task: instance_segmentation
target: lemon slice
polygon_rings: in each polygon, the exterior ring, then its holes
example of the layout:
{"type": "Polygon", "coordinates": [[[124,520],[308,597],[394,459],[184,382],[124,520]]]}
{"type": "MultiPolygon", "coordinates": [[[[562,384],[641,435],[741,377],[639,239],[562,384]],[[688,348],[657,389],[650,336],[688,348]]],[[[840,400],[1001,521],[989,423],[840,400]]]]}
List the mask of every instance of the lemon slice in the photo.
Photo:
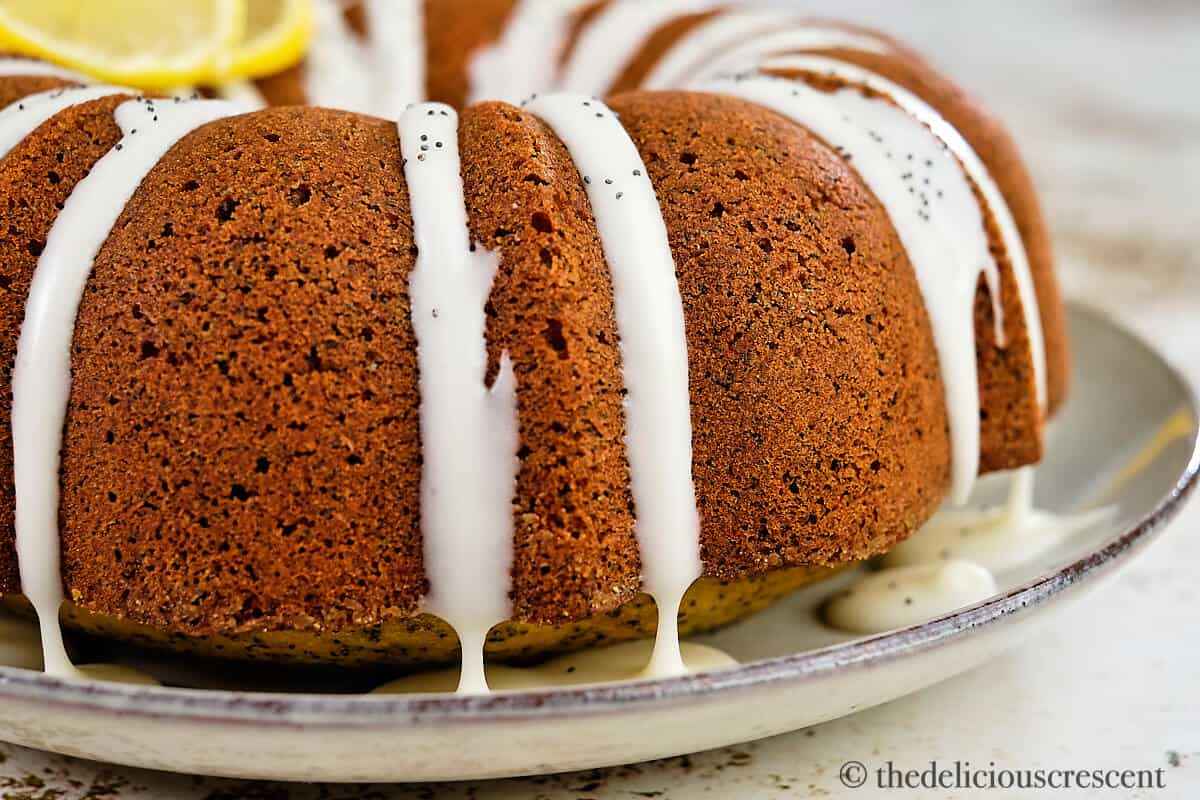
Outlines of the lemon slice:
{"type": "Polygon", "coordinates": [[[312,37],[314,25],[311,0],[246,0],[244,15],[244,35],[230,54],[228,62],[217,77],[224,80],[260,77],[278,72],[298,62],[303,56],[312,37]]]}
{"type": "MultiPolygon", "coordinates": [[[[0,49],[40,57],[84,72],[105,81],[151,89],[198,83],[212,76],[235,50],[247,19],[246,0],[0,0],[0,49]]],[[[248,0],[254,5],[262,0],[248,0]]]]}

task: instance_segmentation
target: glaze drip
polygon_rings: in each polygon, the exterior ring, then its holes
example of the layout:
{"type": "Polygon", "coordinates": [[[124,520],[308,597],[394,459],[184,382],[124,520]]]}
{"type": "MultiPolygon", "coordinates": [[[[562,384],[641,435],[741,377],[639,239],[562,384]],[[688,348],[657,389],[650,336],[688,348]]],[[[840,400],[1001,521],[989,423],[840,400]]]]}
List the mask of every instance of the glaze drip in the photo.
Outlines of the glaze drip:
{"type": "Polygon", "coordinates": [[[410,280],[410,299],[420,375],[420,425],[422,445],[421,516],[425,566],[431,588],[425,605],[457,630],[463,654],[459,692],[488,692],[482,661],[487,630],[510,616],[509,586],[512,559],[513,511],[519,444],[515,374],[507,352],[501,356],[499,373],[490,389],[486,386],[487,356],[485,307],[499,263],[498,256],[471,245],[458,146],[458,115],[451,107],[439,104],[417,104],[405,111],[398,125],[405,175],[411,200],[417,258],[410,280]]]}
{"type": "MultiPolygon", "coordinates": [[[[858,66],[823,57],[809,56],[789,56],[767,61],[764,69],[795,69],[824,72],[882,93],[913,117],[930,128],[960,163],[964,171],[983,196],[987,209],[999,228],[1005,256],[1010,263],[1021,304],[1034,370],[1038,401],[1044,416],[1047,412],[1048,383],[1045,344],[1037,294],[1025,245],[1008,203],[995,180],[982,160],[960,132],[926,102],[897,84],[858,66]]],[[[996,315],[997,342],[1002,345],[1005,341],[1002,315],[996,315]]],[[[991,290],[993,305],[999,304],[998,287],[993,283],[991,290]]]]}
{"type": "Polygon", "coordinates": [[[22,590],[33,605],[39,619],[46,672],[61,676],[78,675],[66,652],[58,616],[63,599],[58,521],[60,489],[59,471],[63,429],[71,387],[71,348],[77,311],[95,259],[124,208],[145,176],[178,140],[203,124],[241,112],[240,107],[222,101],[160,102],[138,99],[121,104],[114,115],[123,135],[119,144],[96,163],[89,175],[77,185],[52,226],[34,272],[17,349],[12,380],[12,418],[16,535],[22,590]]]}
{"type": "Polygon", "coordinates": [[[844,155],[886,209],[907,252],[921,288],[937,348],[945,389],[952,450],[952,495],[956,503],[965,503],[978,474],[980,461],[979,394],[976,360],[974,303],[980,274],[988,279],[999,328],[1003,313],[999,304],[998,270],[991,253],[982,212],[965,173],[944,144],[929,128],[893,104],[866,96],[854,88],[827,93],[798,82],[758,74],[713,81],[700,88],[753,101],[796,121],[844,155]]]}
{"type": "Polygon", "coordinates": [[[586,186],[613,286],[625,389],[626,436],[644,587],[659,606],[658,638],[648,672],[652,675],[678,674],[684,669],[679,649],[677,617],[684,593],[701,572],[699,541],[700,523],[692,477],[692,446],[687,343],[682,302],[666,228],[659,203],[640,154],[614,112],[598,100],[575,94],[557,94],[535,98],[524,107],[543,120],[566,146],[586,186]]]}

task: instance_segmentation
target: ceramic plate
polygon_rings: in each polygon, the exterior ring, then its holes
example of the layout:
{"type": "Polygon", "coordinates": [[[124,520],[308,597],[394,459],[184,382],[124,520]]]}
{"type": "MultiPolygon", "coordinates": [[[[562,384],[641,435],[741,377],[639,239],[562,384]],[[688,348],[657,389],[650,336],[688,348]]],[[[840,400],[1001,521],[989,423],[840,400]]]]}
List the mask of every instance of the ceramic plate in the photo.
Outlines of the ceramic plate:
{"type": "MultiPolygon", "coordinates": [[[[815,609],[853,575],[847,574],[800,592],[762,614],[700,640],[720,647],[740,660],[740,667],[682,678],[474,697],[446,695],[373,696],[156,688],[55,680],[27,670],[0,667],[0,739],[66,754],[155,769],[240,777],[337,781],[390,781],[486,778],[582,769],[673,756],[795,730],[902,696],[976,666],[1030,635],[1057,611],[1129,561],[1176,511],[1193,483],[1198,466],[1196,404],[1186,383],[1155,353],[1102,317],[1076,308],[1072,314],[1075,355],[1072,400],[1052,428],[1048,459],[1037,471],[1037,505],[1059,512],[1110,504],[1120,509],[1109,521],[1082,532],[1020,570],[1000,574],[1001,592],[987,601],[919,626],[865,638],[842,636],[820,625],[815,609]]],[[[1003,484],[984,480],[979,500],[1003,491],[1003,484]]]]}

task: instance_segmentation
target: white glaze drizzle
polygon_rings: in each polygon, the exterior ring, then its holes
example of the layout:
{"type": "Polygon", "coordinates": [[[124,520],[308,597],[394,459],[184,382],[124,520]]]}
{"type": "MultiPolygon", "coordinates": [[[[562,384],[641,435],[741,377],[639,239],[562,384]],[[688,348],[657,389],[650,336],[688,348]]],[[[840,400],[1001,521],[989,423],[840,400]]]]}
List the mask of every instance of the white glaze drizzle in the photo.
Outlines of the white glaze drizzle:
{"type": "Polygon", "coordinates": [[[420,424],[422,446],[421,513],[425,569],[431,585],[426,608],[453,626],[459,635],[463,654],[459,692],[487,692],[482,653],[489,628],[510,616],[509,586],[512,559],[513,511],[519,444],[515,375],[507,352],[501,356],[498,375],[490,390],[485,383],[487,364],[485,307],[499,263],[499,256],[471,246],[458,146],[458,117],[453,108],[440,104],[418,104],[405,111],[398,125],[418,251],[410,282],[411,318],[417,341],[421,399],[420,424]]]}
{"type": "Polygon", "coordinates": [[[423,101],[426,97],[426,53],[424,29],[424,10],[421,0],[365,0],[363,7],[367,18],[369,43],[367,55],[372,75],[372,88],[371,113],[390,119],[397,119],[409,104],[423,101]]]}
{"type": "Polygon", "coordinates": [[[69,80],[82,82],[88,80],[78,72],[47,62],[28,58],[12,57],[0,57],[0,76],[54,77],[69,80]]]}
{"type": "MultiPolygon", "coordinates": [[[[766,62],[763,68],[815,70],[863,85],[886,95],[909,114],[928,127],[948,147],[982,195],[997,226],[1012,270],[1022,307],[1034,371],[1038,401],[1044,415],[1047,409],[1048,383],[1044,337],[1036,288],[1024,242],[1007,201],[986,165],[958,130],[934,108],[911,92],[879,75],[856,65],[818,56],[785,56],[766,62]]],[[[998,342],[1004,343],[1002,325],[998,333],[998,342]]],[[[1000,302],[993,287],[993,303],[1000,302]]]]}
{"type": "Polygon", "coordinates": [[[817,23],[801,23],[794,27],[754,37],[719,53],[714,51],[714,55],[704,63],[694,65],[696,69],[690,76],[683,76],[689,85],[702,83],[720,75],[760,68],[770,56],[802,51],[840,49],[883,54],[890,52],[891,48],[887,42],[869,34],[817,23]]]}
{"type": "MultiPolygon", "coordinates": [[[[489,685],[500,691],[517,691],[562,686],[573,686],[636,680],[643,677],[643,669],[651,653],[651,642],[633,641],[602,648],[594,648],[554,658],[536,666],[520,667],[489,665],[487,671],[489,685]]],[[[458,674],[452,669],[413,674],[379,687],[372,694],[426,693],[452,691],[458,674]]],[[[738,662],[726,653],[709,646],[684,642],[682,646],[682,655],[687,673],[707,672],[736,666],[738,662]]]]}
{"type": "Polygon", "coordinates": [[[467,65],[470,80],[469,103],[487,100],[499,100],[514,103],[555,84],[559,57],[569,37],[571,19],[593,0],[521,0],[515,8],[499,40],[491,46],[481,48],[467,65]]]}
{"type": "Polygon", "coordinates": [[[662,55],[640,87],[649,90],[676,88],[686,85],[702,74],[714,75],[729,67],[729,61],[747,68],[754,67],[768,50],[763,50],[761,43],[786,42],[789,48],[822,49],[839,48],[879,50],[885,46],[881,42],[861,33],[798,18],[795,12],[769,9],[749,9],[718,14],[687,33],[662,55]]]}
{"type": "Polygon", "coordinates": [[[0,110],[0,157],[6,155],[39,127],[58,114],[72,107],[101,98],[124,93],[121,89],[106,86],[90,87],[77,86],[56,89],[28,96],[0,110]]]}
{"type": "Polygon", "coordinates": [[[709,0],[660,0],[654,3],[647,3],[642,0],[615,0],[602,11],[587,25],[578,38],[564,66],[558,86],[562,91],[603,97],[614,85],[622,72],[639,51],[648,37],[664,24],[681,15],[705,10],[714,4],[709,0]]]}
{"type": "Polygon", "coordinates": [[[873,634],[920,624],[984,600],[997,593],[997,584],[992,573],[980,565],[964,560],[951,560],[943,562],[923,563],[886,569],[865,574],[849,588],[831,598],[824,609],[825,621],[836,629],[856,634],[873,634]]]}
{"type": "Polygon", "coordinates": [[[687,343],[683,307],[667,232],[659,203],[638,150],[615,114],[600,101],[571,93],[540,96],[526,104],[527,110],[544,120],[565,145],[584,180],[612,282],[623,367],[627,449],[645,589],[658,603],[659,621],[655,650],[648,672],[653,675],[678,674],[682,669],[676,616],[685,591],[700,574],[699,520],[692,477],[692,450],[687,343]]]}
{"type": "Polygon", "coordinates": [[[922,291],[940,363],[950,427],[952,458],[952,498],[959,504],[965,502],[975,481],[980,461],[979,393],[976,360],[974,303],[979,275],[984,274],[990,284],[999,335],[1003,334],[997,267],[990,251],[982,212],[962,167],[930,129],[905,111],[883,100],[868,98],[854,88],[825,93],[802,83],[759,74],[705,83],[703,90],[744,98],[771,109],[801,124],[844,154],[887,211],[908,254],[922,291]]]}
{"type": "Polygon", "coordinates": [[[1006,509],[1009,518],[1014,526],[1021,527],[1027,524],[1035,509],[1034,501],[1035,481],[1035,468],[1031,466],[1026,466],[1014,470],[1009,473],[1011,477],[1010,491],[1006,509]]]}
{"type": "Polygon", "coordinates": [[[59,471],[63,429],[71,386],[71,348],[77,311],[94,261],[121,212],[146,175],[181,137],[208,122],[240,112],[241,108],[222,101],[175,102],[139,100],[126,101],[115,110],[116,121],[124,135],[116,147],[96,162],[89,175],[77,184],[53,224],[33,275],[15,360],[12,381],[12,418],[16,535],[22,589],[38,613],[46,672],[61,676],[78,675],[66,652],[58,617],[63,598],[58,523],[60,490],[59,471]]]}
{"type": "Polygon", "coordinates": [[[345,19],[339,0],[314,0],[315,34],[311,42],[302,68],[306,100],[312,105],[370,114],[375,105],[374,77],[368,53],[345,19]]]}

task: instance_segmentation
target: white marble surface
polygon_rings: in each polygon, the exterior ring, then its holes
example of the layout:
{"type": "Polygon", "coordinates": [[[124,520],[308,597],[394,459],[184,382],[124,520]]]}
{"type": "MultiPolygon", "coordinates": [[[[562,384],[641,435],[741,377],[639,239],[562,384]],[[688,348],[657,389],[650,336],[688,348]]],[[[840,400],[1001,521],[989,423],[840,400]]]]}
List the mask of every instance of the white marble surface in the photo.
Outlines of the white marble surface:
{"type": "MultiPolygon", "coordinates": [[[[1200,544],[1200,507],[1198,502],[1132,568],[1057,621],[1047,633],[982,669],[914,696],[815,729],[745,746],[651,764],[551,778],[442,786],[374,787],[303,787],[206,780],[109,768],[0,745],[0,798],[354,798],[668,798],[875,797],[877,792],[842,788],[837,771],[845,760],[920,769],[932,759],[1014,768],[1109,769],[1164,769],[1168,789],[1158,792],[1052,793],[1067,796],[1200,798],[1200,544]]],[[[1068,295],[1109,310],[1148,338],[1200,383],[1200,77],[1200,3],[1195,0],[979,0],[897,3],[892,0],[807,0],[802,6],[880,24],[917,44],[990,103],[1013,127],[1040,183],[1055,231],[1068,295]]],[[[893,791],[896,797],[1017,797],[1019,793],[893,791]]]]}

